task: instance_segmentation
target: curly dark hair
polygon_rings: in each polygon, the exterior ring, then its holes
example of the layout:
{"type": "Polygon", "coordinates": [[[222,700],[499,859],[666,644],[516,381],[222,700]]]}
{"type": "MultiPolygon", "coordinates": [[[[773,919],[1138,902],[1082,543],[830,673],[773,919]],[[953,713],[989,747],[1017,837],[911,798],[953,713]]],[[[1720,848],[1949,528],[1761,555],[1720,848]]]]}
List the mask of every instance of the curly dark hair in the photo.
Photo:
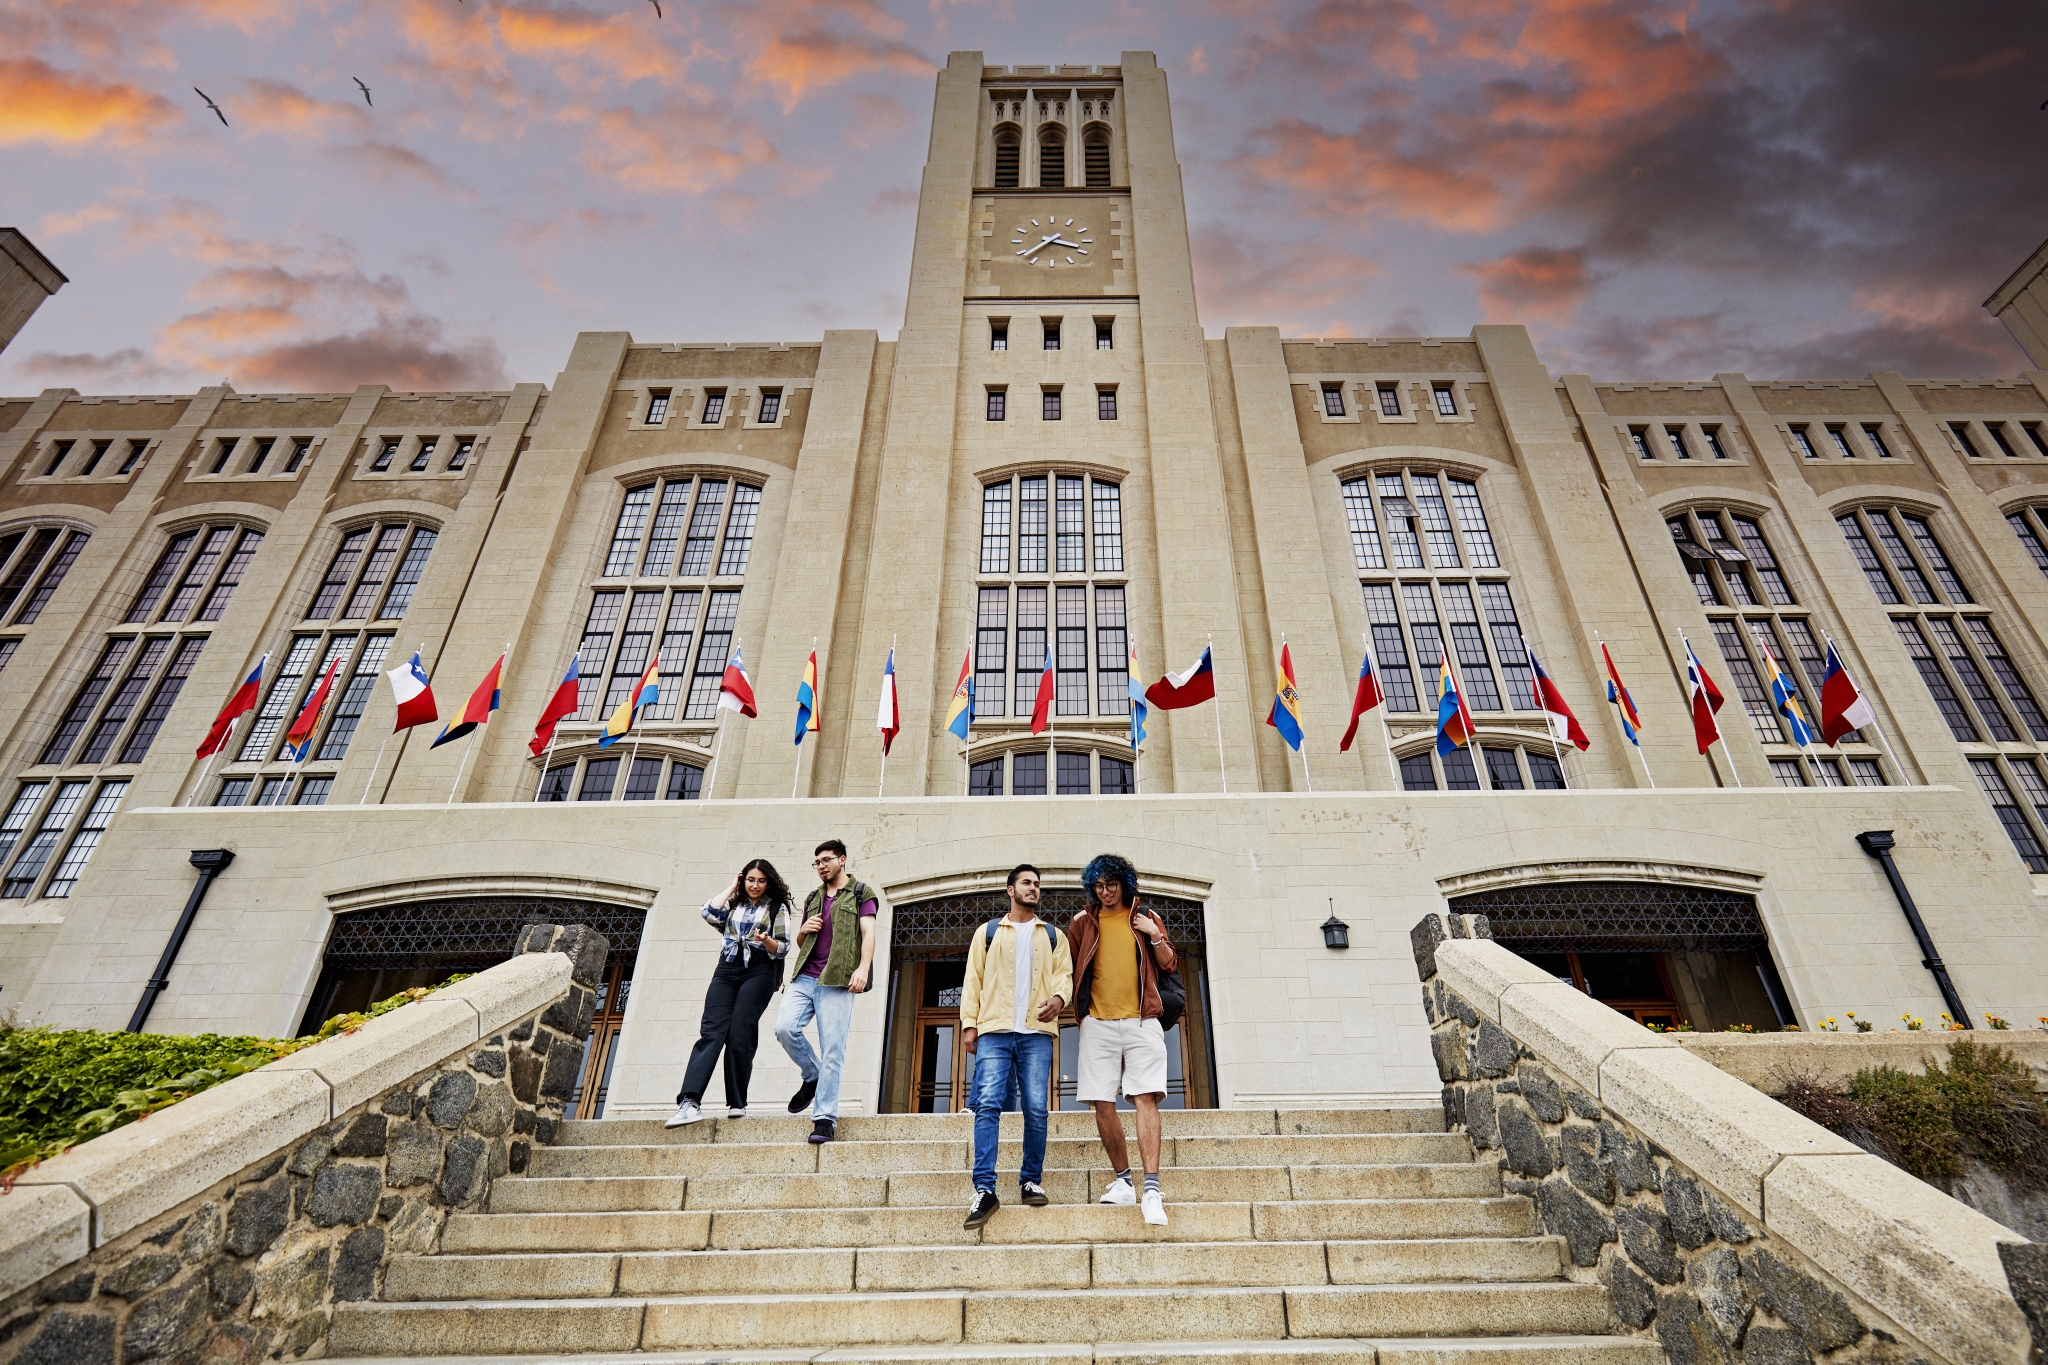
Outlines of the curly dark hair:
{"type": "Polygon", "coordinates": [[[789,888],[772,864],[764,859],[757,858],[748,862],[741,870],[735,881],[735,889],[727,904],[727,909],[736,909],[748,901],[745,886],[747,875],[758,868],[762,872],[768,883],[767,904],[771,907],[793,904],[789,888]]]}
{"type": "Polygon", "coordinates": [[[1105,877],[1114,878],[1122,885],[1124,905],[1135,904],[1138,892],[1138,879],[1134,865],[1120,855],[1106,853],[1097,856],[1088,863],[1080,878],[1084,896],[1090,904],[1096,904],[1095,883],[1105,877]]]}

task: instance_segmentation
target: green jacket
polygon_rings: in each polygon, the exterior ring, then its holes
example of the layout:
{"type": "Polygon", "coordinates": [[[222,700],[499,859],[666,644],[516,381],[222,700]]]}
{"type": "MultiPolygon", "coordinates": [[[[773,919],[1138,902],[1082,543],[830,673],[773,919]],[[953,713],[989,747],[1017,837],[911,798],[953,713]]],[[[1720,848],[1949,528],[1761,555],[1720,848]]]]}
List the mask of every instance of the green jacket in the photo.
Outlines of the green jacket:
{"type": "MultiPolygon", "coordinates": [[[[873,890],[860,880],[850,880],[832,899],[832,942],[825,966],[819,978],[821,985],[845,988],[859,965],[861,953],[861,933],[859,925],[859,906],[869,900],[880,901],[873,890]]],[[[800,933],[790,957],[792,963],[789,980],[793,982],[808,962],[813,935],[800,933]]],[[[806,901],[802,918],[806,921],[824,908],[825,889],[821,886],[812,891],[806,901]]]]}

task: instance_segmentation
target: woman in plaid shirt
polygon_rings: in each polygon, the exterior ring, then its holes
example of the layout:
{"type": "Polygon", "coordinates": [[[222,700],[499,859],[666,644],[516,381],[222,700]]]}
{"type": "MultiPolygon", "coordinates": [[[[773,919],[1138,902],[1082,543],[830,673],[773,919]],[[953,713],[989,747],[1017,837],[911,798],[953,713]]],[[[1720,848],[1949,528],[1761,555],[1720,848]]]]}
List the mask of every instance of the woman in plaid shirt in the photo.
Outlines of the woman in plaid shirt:
{"type": "Polygon", "coordinates": [[[758,1039],[758,1023],[779,984],[781,960],[790,947],[791,898],[786,884],[769,862],[755,858],[721,896],[703,906],[702,918],[723,936],[721,959],[708,986],[698,1041],[693,1048],[675,1113],[664,1124],[671,1129],[693,1123],[702,1117],[700,1102],[722,1050],[725,1058],[724,1081],[729,1118],[743,1118],[758,1039]]]}

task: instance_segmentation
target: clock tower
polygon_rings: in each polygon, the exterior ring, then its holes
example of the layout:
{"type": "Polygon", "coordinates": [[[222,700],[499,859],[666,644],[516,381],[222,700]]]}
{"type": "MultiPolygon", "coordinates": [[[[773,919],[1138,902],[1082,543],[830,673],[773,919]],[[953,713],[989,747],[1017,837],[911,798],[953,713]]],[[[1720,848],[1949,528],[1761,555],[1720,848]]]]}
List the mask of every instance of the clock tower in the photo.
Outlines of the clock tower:
{"type": "MultiPolygon", "coordinates": [[[[1217,672],[1228,750],[1242,753],[1253,743],[1239,610],[1217,610],[1247,589],[1234,576],[1225,463],[1213,415],[1212,368],[1228,362],[1200,330],[1165,75],[1150,52],[1129,52],[1117,64],[989,67],[978,52],[960,52],[940,72],[920,198],[904,326],[896,345],[878,484],[872,491],[873,549],[863,565],[866,600],[857,656],[838,654],[863,677],[878,677],[893,647],[899,676],[953,679],[966,652],[981,683],[969,753],[944,732],[929,686],[902,690],[902,731],[886,769],[865,744],[847,751],[843,790],[909,795],[962,790],[973,761],[1029,742],[1028,725],[1008,725],[1026,688],[1018,658],[1036,618],[1036,649],[1068,648],[1056,616],[1087,613],[1079,639],[1098,641],[1112,607],[1150,676],[1191,662],[1213,638],[1217,658],[1238,662],[1217,672]],[[1093,523],[1110,498],[1120,503],[1121,548],[1117,557],[1027,556],[1028,508],[1017,513],[1019,551],[1002,562],[975,550],[996,491],[1014,488],[1020,509],[1045,487],[1075,491],[1050,517],[1093,523]],[[980,659],[977,642],[999,613],[1016,657],[980,659]],[[999,704],[988,695],[1001,678],[1009,683],[999,704]]],[[[1156,726],[1142,761],[1181,793],[1223,790],[1219,745],[1180,743],[1156,726]]],[[[1113,746],[1127,723],[1102,698],[1061,694],[1055,726],[1075,744],[1113,746]]]]}

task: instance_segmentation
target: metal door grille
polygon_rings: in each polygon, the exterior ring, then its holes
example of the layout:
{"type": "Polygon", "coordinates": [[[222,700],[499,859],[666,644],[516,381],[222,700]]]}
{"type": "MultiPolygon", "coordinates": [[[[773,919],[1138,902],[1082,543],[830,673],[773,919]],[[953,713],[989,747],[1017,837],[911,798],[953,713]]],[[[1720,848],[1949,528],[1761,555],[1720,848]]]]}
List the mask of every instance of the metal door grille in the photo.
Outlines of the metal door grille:
{"type": "Polygon", "coordinates": [[[404,903],[348,913],[336,918],[323,962],[329,972],[385,968],[437,968],[468,971],[480,970],[508,959],[521,926],[531,923],[586,924],[607,938],[610,964],[615,965],[636,955],[646,910],[591,901],[536,897],[476,897],[404,903]]]}
{"type": "Polygon", "coordinates": [[[1721,889],[1672,883],[1588,881],[1517,886],[1451,898],[1449,907],[1458,913],[1487,915],[1495,940],[1517,952],[1629,952],[1656,951],[1768,953],[1768,940],[1753,896],[1721,889]]]}

